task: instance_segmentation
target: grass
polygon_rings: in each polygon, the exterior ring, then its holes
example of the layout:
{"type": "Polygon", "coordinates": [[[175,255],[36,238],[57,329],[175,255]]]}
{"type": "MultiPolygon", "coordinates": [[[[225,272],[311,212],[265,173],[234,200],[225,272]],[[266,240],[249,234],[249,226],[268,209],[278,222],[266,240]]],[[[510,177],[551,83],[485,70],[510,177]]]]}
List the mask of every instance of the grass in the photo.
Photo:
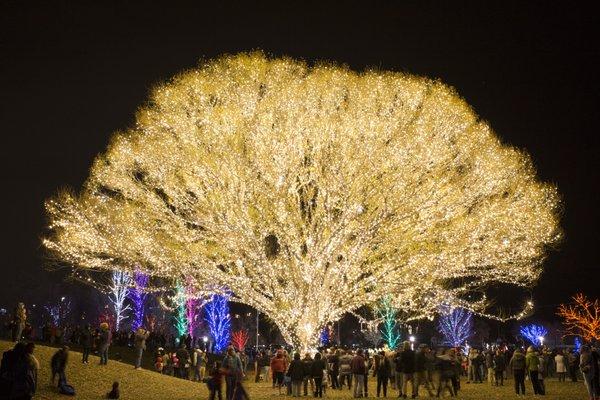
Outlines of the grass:
{"type": "MultiPolygon", "coordinates": [[[[67,370],[67,379],[76,389],[78,399],[90,400],[103,398],[110,389],[113,381],[119,381],[121,388],[121,398],[125,400],[187,400],[208,399],[208,392],[204,384],[179,379],[159,374],[149,370],[134,370],[130,364],[110,360],[107,366],[97,365],[99,358],[95,356],[90,356],[90,364],[84,365],[80,363],[81,353],[72,350],[67,370]]],[[[463,379],[461,383],[462,389],[458,397],[462,399],[508,400],[524,398],[516,397],[513,390],[513,380],[508,380],[503,387],[491,387],[487,384],[466,384],[463,379]]],[[[56,348],[37,345],[35,353],[41,365],[38,381],[38,391],[34,399],[64,399],[68,397],[59,394],[54,386],[50,386],[50,359],[56,348]]],[[[587,398],[587,393],[582,382],[557,382],[555,378],[545,379],[547,395],[544,400],[581,400],[587,398]]],[[[246,386],[252,399],[282,399],[286,396],[279,396],[269,383],[258,383],[248,382],[246,386]]],[[[342,391],[328,390],[325,397],[339,399],[351,399],[350,391],[346,389],[342,391]]],[[[0,351],[5,351],[13,346],[11,342],[0,341],[0,351]]],[[[527,397],[533,398],[530,382],[526,382],[527,397]]],[[[374,381],[370,379],[370,394],[375,394],[374,381]]],[[[398,395],[393,391],[387,395],[392,399],[398,395]]]]}

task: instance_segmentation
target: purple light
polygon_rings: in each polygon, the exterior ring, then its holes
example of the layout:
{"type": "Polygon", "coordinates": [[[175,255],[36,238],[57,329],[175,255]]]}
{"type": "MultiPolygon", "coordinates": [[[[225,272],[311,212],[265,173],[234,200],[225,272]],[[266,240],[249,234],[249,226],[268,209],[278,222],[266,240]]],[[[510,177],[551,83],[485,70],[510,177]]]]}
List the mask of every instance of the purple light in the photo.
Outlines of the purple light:
{"type": "Polygon", "coordinates": [[[143,325],[144,317],[145,305],[147,294],[145,291],[149,281],[149,276],[137,269],[134,274],[134,287],[129,292],[129,296],[133,304],[133,319],[131,328],[134,331],[138,329],[143,325]]]}

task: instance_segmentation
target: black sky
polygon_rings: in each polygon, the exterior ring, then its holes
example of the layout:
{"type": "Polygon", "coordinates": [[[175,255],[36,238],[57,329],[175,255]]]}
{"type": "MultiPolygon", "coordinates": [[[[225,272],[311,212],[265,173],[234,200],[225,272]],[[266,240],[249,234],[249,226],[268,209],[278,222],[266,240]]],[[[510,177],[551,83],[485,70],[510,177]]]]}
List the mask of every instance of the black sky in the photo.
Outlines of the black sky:
{"type": "Polygon", "coordinates": [[[80,188],[95,155],[105,149],[110,134],[131,124],[136,108],[145,101],[150,87],[180,71],[195,66],[200,58],[210,58],[225,53],[262,49],[271,55],[287,55],[308,60],[333,60],[359,70],[369,67],[402,71],[438,78],[455,87],[506,142],[529,151],[542,179],[557,184],[564,201],[563,227],[567,235],[559,251],[550,254],[544,275],[533,293],[540,314],[552,315],[554,307],[579,289],[598,297],[598,258],[599,142],[597,134],[599,123],[599,18],[592,8],[575,2],[483,1],[469,3],[450,1],[427,2],[398,0],[353,2],[297,1],[228,3],[219,1],[190,3],[113,1],[86,2],[1,0],[0,5],[0,74],[1,184],[2,242],[0,306],[11,306],[24,294],[43,296],[62,275],[42,269],[40,238],[44,225],[43,202],[61,187],[80,188]]]}

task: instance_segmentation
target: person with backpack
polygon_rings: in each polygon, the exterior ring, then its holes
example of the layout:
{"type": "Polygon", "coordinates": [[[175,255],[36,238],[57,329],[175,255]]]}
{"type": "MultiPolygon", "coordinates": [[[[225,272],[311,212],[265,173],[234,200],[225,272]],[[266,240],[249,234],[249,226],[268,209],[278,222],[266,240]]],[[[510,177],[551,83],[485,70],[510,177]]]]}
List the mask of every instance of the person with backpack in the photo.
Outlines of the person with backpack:
{"type": "Polygon", "coordinates": [[[526,360],[523,354],[520,349],[515,349],[515,350],[509,364],[510,369],[513,371],[515,390],[517,395],[525,395],[525,380],[526,360]]]}
{"type": "Polygon", "coordinates": [[[242,378],[244,374],[242,368],[242,364],[240,359],[236,353],[232,345],[227,348],[227,352],[223,360],[221,365],[223,369],[226,373],[225,379],[226,385],[226,400],[232,400],[234,396],[234,390],[238,387],[238,383],[242,378]]]}
{"type": "Polygon", "coordinates": [[[528,374],[531,381],[534,392],[534,395],[544,394],[539,382],[539,371],[540,361],[538,355],[533,346],[529,346],[527,350],[525,359],[526,365],[526,370],[528,374]]]}

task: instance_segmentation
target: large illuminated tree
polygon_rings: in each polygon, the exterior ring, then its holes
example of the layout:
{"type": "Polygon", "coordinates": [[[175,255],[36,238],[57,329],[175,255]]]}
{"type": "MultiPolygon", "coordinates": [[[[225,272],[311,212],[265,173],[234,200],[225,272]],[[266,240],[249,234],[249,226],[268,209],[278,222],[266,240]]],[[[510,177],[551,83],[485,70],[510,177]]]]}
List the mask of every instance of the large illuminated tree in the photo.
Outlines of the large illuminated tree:
{"type": "Polygon", "coordinates": [[[441,302],[485,312],[485,288],[500,283],[528,287],[538,278],[546,249],[559,239],[556,188],[537,181],[531,161],[525,153],[501,143],[492,131],[452,89],[436,81],[400,73],[373,71],[359,73],[328,64],[311,67],[290,59],[269,59],[261,54],[245,54],[217,59],[180,75],[153,91],[149,101],[138,111],[135,126],[114,135],[106,152],[98,157],[80,194],[64,192],[46,203],[52,232],[43,242],[59,260],[80,268],[133,270],[136,264],[154,276],[194,281],[198,292],[224,286],[233,292],[233,300],[251,305],[275,321],[287,341],[304,346],[317,343],[321,327],[346,313],[392,294],[398,309],[431,317],[441,302]]]}

